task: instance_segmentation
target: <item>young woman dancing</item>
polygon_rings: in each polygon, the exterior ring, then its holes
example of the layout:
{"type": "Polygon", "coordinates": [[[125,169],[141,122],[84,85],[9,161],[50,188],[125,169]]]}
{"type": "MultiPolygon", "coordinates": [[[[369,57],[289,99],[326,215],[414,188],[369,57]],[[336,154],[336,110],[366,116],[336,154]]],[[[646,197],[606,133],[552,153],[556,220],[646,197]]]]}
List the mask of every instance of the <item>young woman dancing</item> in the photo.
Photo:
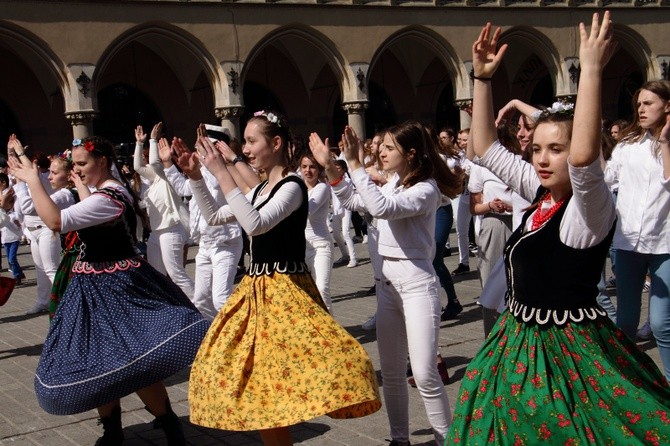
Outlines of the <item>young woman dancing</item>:
{"type": "Polygon", "coordinates": [[[493,444],[665,444],[669,443],[668,414],[670,407],[670,389],[652,360],[616,328],[596,301],[598,284],[613,232],[616,214],[601,166],[601,74],[614,49],[609,11],[605,12],[601,25],[597,12],[593,17],[589,33],[580,23],[580,58],[581,71],[574,117],[569,113],[545,113],[537,119],[532,145],[532,166],[509,152],[497,141],[493,112],[491,79],[499,66],[507,46],[496,50],[500,29],[493,32],[489,22],[473,45],[473,63],[475,80],[472,129],[473,147],[481,162],[517,192],[535,203],[535,207],[526,213],[521,225],[511,236],[505,249],[509,310],[504,312],[480,351],[470,363],[463,379],[454,420],[446,444],[484,445],[493,444]]]}
{"type": "Polygon", "coordinates": [[[82,244],[79,256],[73,267],[73,274],[50,327],[36,372],[35,388],[39,405],[50,414],[69,415],[98,408],[105,434],[96,442],[96,446],[118,446],[124,439],[121,421],[120,397],[136,392],[151,413],[158,419],[170,446],[178,446],[186,444],[179,420],[171,408],[163,380],[191,363],[208,325],[181,290],[165,276],[154,269],[135,252],[136,203],[129,190],[112,176],[112,167],[116,163],[112,144],[100,137],[89,137],[72,149],[74,171],[85,185],[98,189],[89,198],[61,211],[44,190],[36,166],[21,157],[9,158],[10,172],[28,185],[37,213],[51,231],[58,232],[77,231],[82,244]]]}
{"type": "Polygon", "coordinates": [[[328,151],[328,140],[324,143],[316,133],[310,134],[310,147],[317,161],[324,166],[331,185],[346,208],[369,213],[378,220],[377,227],[379,231],[378,250],[381,259],[381,279],[377,288],[377,334],[385,400],[391,428],[392,446],[405,446],[409,444],[408,388],[406,378],[408,352],[415,382],[421,395],[438,445],[443,443],[451,418],[447,394],[435,364],[438,341],[441,308],[438,283],[432,263],[435,251],[435,218],[442,199],[441,194],[454,198],[460,187],[460,181],[440,158],[430,131],[418,122],[409,122],[387,129],[380,152],[380,157],[386,171],[395,173],[381,189],[377,187],[358,160],[360,142],[348,126],[343,136],[345,156],[352,169],[353,185],[343,181],[328,151]]]}
{"type": "Polygon", "coordinates": [[[248,122],[244,132],[244,153],[252,167],[266,172],[268,178],[244,196],[226,165],[226,159],[207,138],[200,137],[196,146],[199,153],[192,153],[177,148],[177,163],[189,177],[194,195],[204,216],[210,224],[219,224],[236,219],[251,238],[251,258],[249,270],[214,320],[192,367],[189,388],[189,398],[192,423],[213,428],[239,431],[258,430],[265,445],[292,445],[289,426],[325,414],[335,418],[348,418],[364,416],[374,412],[381,407],[374,369],[364,349],[327,312],[305,262],[305,228],[308,215],[308,192],[303,181],[292,172],[289,150],[292,141],[287,121],[273,111],[256,112],[248,122]],[[228,203],[221,208],[216,205],[201,178],[200,161],[216,177],[228,203]]]}

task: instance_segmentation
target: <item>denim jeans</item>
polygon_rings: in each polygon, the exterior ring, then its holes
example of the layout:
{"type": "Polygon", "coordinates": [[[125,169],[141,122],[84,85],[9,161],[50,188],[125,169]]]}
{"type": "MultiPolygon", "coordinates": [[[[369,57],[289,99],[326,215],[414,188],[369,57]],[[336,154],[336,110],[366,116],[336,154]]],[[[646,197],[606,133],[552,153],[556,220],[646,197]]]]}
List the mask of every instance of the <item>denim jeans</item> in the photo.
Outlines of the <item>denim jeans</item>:
{"type": "Polygon", "coordinates": [[[17,279],[23,274],[23,270],[18,262],[17,256],[17,252],[19,245],[19,240],[14,242],[4,243],[4,247],[10,269],[14,278],[17,279]]]}
{"type": "Polygon", "coordinates": [[[449,301],[458,300],[451,275],[444,262],[444,254],[445,246],[449,236],[453,222],[453,209],[451,204],[437,208],[435,224],[435,233],[436,249],[435,256],[432,262],[434,268],[441,285],[445,291],[449,301]]]}
{"type": "Polygon", "coordinates": [[[648,270],[651,278],[649,310],[650,325],[655,338],[663,366],[666,379],[670,380],[670,254],[643,254],[632,251],[622,250],[617,250],[617,278],[616,285],[618,302],[617,307],[617,325],[630,337],[634,340],[640,318],[642,290],[648,270]]]}

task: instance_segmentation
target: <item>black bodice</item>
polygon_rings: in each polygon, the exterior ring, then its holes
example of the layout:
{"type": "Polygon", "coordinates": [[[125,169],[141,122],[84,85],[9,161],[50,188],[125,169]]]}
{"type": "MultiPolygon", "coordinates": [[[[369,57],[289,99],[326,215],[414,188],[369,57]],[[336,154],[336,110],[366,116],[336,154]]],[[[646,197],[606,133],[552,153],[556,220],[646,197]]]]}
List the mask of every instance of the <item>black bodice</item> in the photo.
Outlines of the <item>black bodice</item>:
{"type": "MultiPolygon", "coordinates": [[[[527,322],[533,321],[543,325],[551,323],[562,325],[568,321],[577,322],[587,319],[594,319],[605,314],[597,303],[598,286],[606,257],[614,232],[614,225],[604,240],[594,246],[584,249],[578,249],[567,246],[560,239],[560,225],[571,198],[568,198],[557,212],[541,227],[534,231],[524,232],[527,220],[533,211],[526,212],[521,224],[508,240],[504,253],[508,286],[508,301],[510,310],[514,316],[527,322]]],[[[540,189],[538,197],[546,190],[540,189]]]]}

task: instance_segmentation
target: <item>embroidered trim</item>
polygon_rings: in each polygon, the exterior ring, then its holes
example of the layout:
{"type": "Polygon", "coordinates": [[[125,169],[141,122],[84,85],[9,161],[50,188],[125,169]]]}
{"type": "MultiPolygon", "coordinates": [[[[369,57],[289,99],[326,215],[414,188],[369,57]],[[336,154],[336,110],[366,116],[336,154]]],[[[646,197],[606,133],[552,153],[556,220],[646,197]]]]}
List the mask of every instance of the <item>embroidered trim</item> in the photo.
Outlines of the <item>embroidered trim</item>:
{"type": "Polygon", "coordinates": [[[284,262],[264,263],[251,263],[247,274],[251,276],[271,275],[272,273],[276,272],[284,274],[297,274],[309,272],[307,265],[303,262],[289,261],[284,262]]]}
{"type": "Polygon", "coordinates": [[[509,311],[515,318],[519,319],[525,323],[534,322],[540,325],[547,325],[552,322],[557,326],[561,326],[565,324],[569,321],[576,323],[580,323],[586,320],[595,320],[602,316],[607,316],[607,313],[600,307],[594,307],[580,308],[572,310],[560,310],[536,308],[521,303],[512,297],[509,297],[509,311]]]}
{"type": "Polygon", "coordinates": [[[125,271],[134,268],[138,268],[141,264],[140,258],[131,258],[117,261],[101,262],[90,262],[78,260],[74,263],[72,270],[73,273],[86,274],[96,274],[113,273],[119,271],[125,271]]]}

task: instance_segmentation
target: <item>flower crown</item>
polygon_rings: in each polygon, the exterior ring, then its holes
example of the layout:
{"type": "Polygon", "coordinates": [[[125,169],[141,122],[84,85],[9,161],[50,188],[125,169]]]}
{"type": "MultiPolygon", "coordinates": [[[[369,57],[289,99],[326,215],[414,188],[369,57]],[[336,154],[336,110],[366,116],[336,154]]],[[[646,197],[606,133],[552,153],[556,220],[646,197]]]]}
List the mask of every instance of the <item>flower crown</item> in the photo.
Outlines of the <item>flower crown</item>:
{"type": "Polygon", "coordinates": [[[282,127],[280,123],[279,117],[275,114],[271,112],[267,112],[263,110],[254,113],[253,116],[256,117],[262,116],[264,117],[270,122],[277,125],[278,127],[282,127]]]}
{"type": "Polygon", "coordinates": [[[557,102],[559,101],[553,103],[551,107],[545,109],[540,113],[540,117],[547,117],[555,114],[567,116],[571,117],[574,116],[574,104],[569,102],[557,102]]]}
{"type": "Polygon", "coordinates": [[[67,161],[67,162],[72,163],[72,153],[71,149],[67,149],[62,152],[58,153],[57,156],[58,157],[67,161]]]}

